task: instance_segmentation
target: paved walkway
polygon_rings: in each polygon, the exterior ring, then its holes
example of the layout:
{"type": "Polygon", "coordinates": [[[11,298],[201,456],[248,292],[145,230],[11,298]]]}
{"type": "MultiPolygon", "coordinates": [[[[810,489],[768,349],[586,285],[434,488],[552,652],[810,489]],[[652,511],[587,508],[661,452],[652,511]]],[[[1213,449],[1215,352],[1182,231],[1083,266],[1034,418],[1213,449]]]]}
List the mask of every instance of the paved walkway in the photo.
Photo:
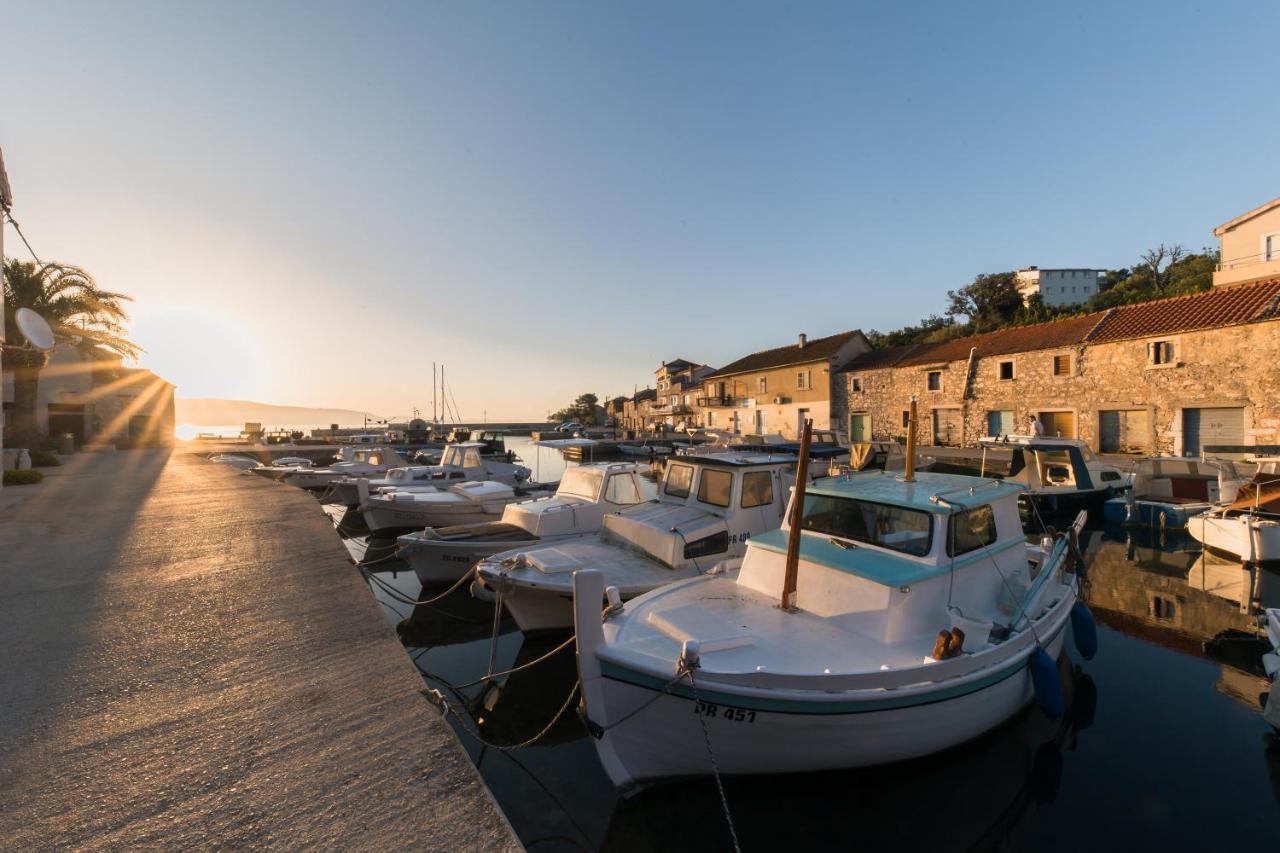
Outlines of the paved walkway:
{"type": "Polygon", "coordinates": [[[293,489],[186,455],[154,450],[79,455],[38,486],[0,489],[0,838],[6,849],[251,846],[346,848],[515,849],[519,844],[449,727],[419,693],[422,681],[313,499],[293,489]]]}

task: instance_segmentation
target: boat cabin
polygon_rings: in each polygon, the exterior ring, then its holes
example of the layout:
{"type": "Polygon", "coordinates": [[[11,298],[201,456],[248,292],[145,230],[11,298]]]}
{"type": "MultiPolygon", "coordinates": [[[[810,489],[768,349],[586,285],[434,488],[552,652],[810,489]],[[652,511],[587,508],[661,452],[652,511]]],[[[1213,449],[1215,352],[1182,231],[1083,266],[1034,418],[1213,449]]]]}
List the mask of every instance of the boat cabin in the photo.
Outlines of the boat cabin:
{"type": "Polygon", "coordinates": [[[604,518],[602,537],[642,551],[674,569],[704,560],[707,567],[723,559],[741,556],[749,539],[779,526],[795,476],[796,457],[771,453],[731,451],[671,458],[654,500],[604,518]]]}
{"type": "Polygon", "coordinates": [[[1100,461],[1086,442],[1077,439],[1037,436],[1010,435],[999,438],[981,438],[982,458],[979,476],[997,475],[1011,481],[1021,483],[1033,495],[1080,495],[1108,493],[1127,487],[1126,477],[1119,469],[1100,461]],[[1007,470],[1000,472],[988,457],[990,450],[1008,450],[1012,454],[1007,470]]]}
{"type": "MultiPolygon", "coordinates": [[[[1030,586],[1026,541],[1018,509],[1020,487],[1010,482],[928,472],[917,473],[915,482],[905,483],[900,476],[881,471],[867,471],[820,479],[807,487],[802,513],[796,603],[800,609],[831,620],[836,626],[887,644],[921,639],[949,626],[953,617],[973,626],[974,645],[983,645],[995,624],[1008,624],[1013,605],[1030,586]],[[996,602],[1006,599],[1009,612],[1000,613],[996,602]]],[[[778,599],[783,585],[790,524],[753,539],[737,581],[739,586],[778,599]]]]}
{"type": "Polygon", "coordinates": [[[596,513],[594,524],[598,525],[603,514],[644,502],[646,491],[639,477],[639,466],[633,463],[599,463],[566,468],[554,495],[509,505],[504,512],[503,521],[517,526],[539,537],[546,537],[573,533],[581,529],[591,510],[596,513]]]}

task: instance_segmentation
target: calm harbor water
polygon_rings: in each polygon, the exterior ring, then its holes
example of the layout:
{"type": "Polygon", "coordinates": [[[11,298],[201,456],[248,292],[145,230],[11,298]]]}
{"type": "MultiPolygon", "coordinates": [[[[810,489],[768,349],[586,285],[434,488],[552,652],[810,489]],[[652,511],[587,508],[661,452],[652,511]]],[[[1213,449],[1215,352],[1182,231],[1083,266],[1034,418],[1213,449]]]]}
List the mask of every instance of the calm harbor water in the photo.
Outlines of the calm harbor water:
{"type": "MultiPolygon", "coordinates": [[[[1249,568],[1205,554],[1186,535],[1094,527],[1082,539],[1089,568],[1084,596],[1099,623],[1099,652],[1093,661],[1081,661],[1072,646],[1058,663],[1070,709],[1056,725],[1033,708],[976,742],[928,759],[877,769],[783,777],[726,780],[726,798],[743,849],[989,850],[1104,849],[1214,850],[1248,847],[1271,849],[1280,816],[1280,741],[1259,715],[1259,696],[1265,689],[1247,610],[1249,599],[1280,607],[1280,570],[1249,568]]],[[[506,752],[484,745],[472,734],[478,730],[490,743],[516,744],[543,730],[576,685],[572,648],[490,686],[449,690],[483,676],[491,661],[498,672],[543,656],[564,638],[526,642],[508,618],[495,623],[493,607],[461,590],[430,606],[409,607],[373,587],[428,685],[442,690],[466,723],[450,720],[525,845],[540,850],[725,849],[731,843],[717,792],[711,779],[655,787],[620,799],[599,765],[588,735],[571,708],[534,747],[506,752]]],[[[389,559],[377,565],[378,577],[411,599],[431,597],[404,565],[389,559]]],[[[347,541],[355,556],[381,556],[387,544],[356,537],[347,541]]],[[[542,451],[540,479],[555,480],[563,463],[554,452],[542,451]]],[[[536,450],[516,442],[514,448],[536,469],[536,450]]]]}

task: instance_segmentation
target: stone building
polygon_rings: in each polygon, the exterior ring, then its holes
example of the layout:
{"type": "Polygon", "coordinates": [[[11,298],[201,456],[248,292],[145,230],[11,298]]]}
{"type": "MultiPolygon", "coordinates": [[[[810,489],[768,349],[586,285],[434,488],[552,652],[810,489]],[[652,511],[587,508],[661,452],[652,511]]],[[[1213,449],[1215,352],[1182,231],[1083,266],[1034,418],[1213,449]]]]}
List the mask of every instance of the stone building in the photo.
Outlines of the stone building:
{"type": "Polygon", "coordinates": [[[701,424],[706,427],[740,433],[766,434],[777,433],[789,438],[797,438],[803,418],[812,419],[815,428],[843,428],[843,416],[833,418],[833,412],[843,412],[843,379],[836,381],[837,373],[859,355],[870,351],[870,345],[860,331],[854,330],[810,341],[803,333],[798,336],[797,343],[750,354],[706,376],[702,382],[702,395],[695,398],[701,424]]]}
{"type": "Polygon", "coordinates": [[[920,402],[920,438],[927,443],[971,447],[983,436],[1027,432],[1027,414],[1036,413],[1048,434],[1082,438],[1098,451],[1198,455],[1206,445],[1280,444],[1280,278],[1121,307],[1042,324],[1011,328],[939,343],[914,345],[864,353],[850,362],[841,376],[849,397],[843,412],[852,440],[888,440],[905,436],[905,413],[913,395],[920,402]]]}
{"type": "MultiPolygon", "coordinates": [[[[174,386],[147,370],[125,367],[118,355],[99,347],[83,348],[60,344],[51,352],[47,365],[41,372],[37,392],[37,424],[42,434],[55,440],[68,433],[74,436],[76,447],[92,444],[112,444],[123,447],[172,445],[175,427],[174,386]]],[[[3,400],[6,430],[12,429],[13,384],[11,371],[5,371],[3,377],[3,400]]]]}
{"type": "Polygon", "coordinates": [[[702,425],[695,403],[698,387],[704,377],[713,372],[711,367],[679,358],[665,362],[655,371],[656,397],[651,406],[649,419],[645,426],[652,429],[661,426],[676,428],[702,425]]]}

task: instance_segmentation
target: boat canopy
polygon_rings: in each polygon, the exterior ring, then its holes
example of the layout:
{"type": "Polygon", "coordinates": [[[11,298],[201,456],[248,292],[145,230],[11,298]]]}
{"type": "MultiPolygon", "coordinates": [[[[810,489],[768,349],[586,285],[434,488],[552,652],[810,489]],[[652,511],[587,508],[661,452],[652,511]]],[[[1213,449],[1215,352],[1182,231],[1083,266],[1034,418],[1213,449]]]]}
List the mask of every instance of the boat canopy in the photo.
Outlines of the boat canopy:
{"type": "Polygon", "coordinates": [[[869,502],[945,513],[964,509],[974,503],[989,503],[1001,497],[1020,493],[1025,490],[1022,485],[996,480],[984,480],[981,485],[975,487],[975,477],[931,472],[916,472],[914,482],[905,482],[899,473],[874,470],[818,479],[807,487],[806,494],[826,494],[834,497],[853,498],[869,502]]]}

